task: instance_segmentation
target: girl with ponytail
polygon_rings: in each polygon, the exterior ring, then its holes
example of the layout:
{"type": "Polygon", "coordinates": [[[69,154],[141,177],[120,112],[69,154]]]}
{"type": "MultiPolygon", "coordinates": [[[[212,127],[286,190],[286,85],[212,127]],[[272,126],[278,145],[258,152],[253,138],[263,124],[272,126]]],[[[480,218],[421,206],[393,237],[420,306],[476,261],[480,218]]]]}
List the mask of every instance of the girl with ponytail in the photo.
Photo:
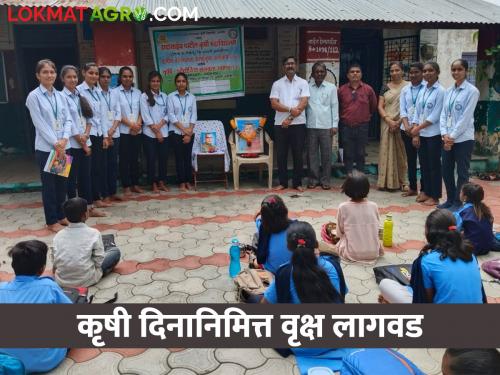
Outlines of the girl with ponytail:
{"type": "Polygon", "coordinates": [[[70,173],[67,184],[67,192],[68,198],[74,198],[78,196],[85,199],[90,208],[89,212],[90,216],[97,217],[106,216],[103,212],[96,210],[93,206],[93,198],[91,184],[91,144],[90,137],[91,125],[90,120],[93,116],[93,112],[89,103],[85,97],[81,95],[77,88],[79,71],[75,66],[67,65],[61,69],[60,78],[64,86],[62,93],[66,101],[72,121],[72,135],[69,140],[70,146],[69,154],[73,157],[70,173]]]}
{"type": "Polygon", "coordinates": [[[382,299],[390,303],[485,303],[486,299],[482,285],[478,262],[472,251],[472,247],[469,242],[464,240],[461,234],[457,229],[454,215],[446,209],[437,209],[428,215],[425,225],[425,235],[428,242],[421,251],[419,256],[413,263],[410,282],[411,290],[393,280],[383,279],[379,284],[382,294],[382,299]]]}
{"type": "Polygon", "coordinates": [[[314,229],[310,224],[305,222],[295,221],[290,224],[287,230],[287,248],[292,252],[291,261],[282,265],[277,271],[275,279],[266,291],[262,303],[343,303],[346,290],[344,278],[337,260],[319,256],[318,243],[314,229]]]}
{"type": "Polygon", "coordinates": [[[460,199],[464,204],[455,214],[458,230],[463,232],[465,238],[472,243],[474,255],[484,255],[491,251],[500,251],[500,242],[495,237],[493,230],[493,223],[494,219],[490,209],[487,205],[483,203],[484,197],[484,191],[481,186],[473,183],[465,183],[462,187],[460,199]]]}
{"type": "Polygon", "coordinates": [[[262,202],[259,211],[256,216],[256,225],[258,233],[258,238],[256,254],[257,267],[261,266],[268,271],[275,274],[279,267],[290,260],[292,254],[287,247],[287,229],[291,222],[288,216],[288,209],[281,197],[273,194],[266,197],[262,202]]]}

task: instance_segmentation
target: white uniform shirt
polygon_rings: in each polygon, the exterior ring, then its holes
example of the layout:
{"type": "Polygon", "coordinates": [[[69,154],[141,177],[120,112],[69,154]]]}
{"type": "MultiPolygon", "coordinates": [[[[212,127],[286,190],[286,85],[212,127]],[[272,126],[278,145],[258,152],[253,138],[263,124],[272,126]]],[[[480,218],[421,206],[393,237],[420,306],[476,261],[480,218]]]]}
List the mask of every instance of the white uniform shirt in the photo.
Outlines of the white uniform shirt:
{"type": "Polygon", "coordinates": [[[76,87],[78,91],[79,91],[80,95],[86,98],[92,108],[93,116],[90,118],[88,120],[91,125],[90,135],[95,136],[103,136],[103,131],[101,122],[102,102],[101,104],[102,97],[100,92],[101,90],[96,85],[91,89],[86,82],[84,82],[76,87]]]}
{"type": "MultiPolygon", "coordinates": [[[[127,118],[133,121],[137,121],[140,113],[140,102],[141,94],[140,90],[133,87],[126,91],[122,85],[121,85],[113,90],[117,90],[120,104],[121,116],[123,118],[127,118]]],[[[130,128],[126,125],[124,123],[120,123],[120,134],[130,134],[130,128]]],[[[143,132],[141,130],[139,133],[143,132]]]]}
{"type": "Polygon", "coordinates": [[[182,131],[175,126],[175,123],[180,122],[182,123],[184,127],[189,127],[189,124],[195,124],[197,120],[197,112],[196,97],[192,94],[186,91],[184,96],[179,95],[178,91],[174,91],[168,95],[168,112],[170,124],[170,130],[177,134],[182,135],[182,131]]]}
{"type": "MultiPolygon", "coordinates": [[[[416,103],[419,95],[422,90],[425,90],[426,82],[421,80],[420,84],[414,85],[410,84],[405,86],[401,91],[400,100],[400,119],[407,118],[410,126],[412,125],[412,121],[416,110],[416,103]]],[[[401,130],[404,130],[404,124],[402,123],[400,127],[401,130]]]]}
{"type": "Polygon", "coordinates": [[[448,135],[453,138],[455,143],[459,143],[470,140],[474,140],[474,113],[479,97],[479,92],[477,88],[465,80],[458,88],[454,85],[446,90],[443,106],[440,118],[440,129],[442,135],[448,135]]]}
{"type": "MultiPolygon", "coordinates": [[[[101,102],[102,106],[101,115],[101,120],[104,137],[108,135],[108,130],[112,127],[115,120],[121,121],[121,112],[118,94],[120,93],[114,89],[108,89],[108,91],[101,90],[101,102]]],[[[120,135],[120,131],[118,127],[114,133],[112,138],[118,138],[120,135]]]]}
{"type": "Polygon", "coordinates": [[[420,136],[425,137],[432,137],[440,134],[440,128],[439,124],[445,91],[439,82],[435,82],[432,87],[426,87],[420,91],[420,93],[417,98],[415,114],[412,122],[419,125],[426,121],[431,122],[431,125],[425,128],[420,131],[420,136]]]}
{"type": "MultiPolygon", "coordinates": [[[[72,123],[68,108],[63,94],[57,90],[53,89],[51,94],[42,84],[28,94],[26,101],[26,106],[29,110],[35,129],[35,150],[46,152],[50,152],[54,147],[58,140],[64,138],[69,140],[72,133],[72,123]]],[[[70,142],[68,142],[66,148],[70,148],[70,142]]]]}
{"type": "MultiPolygon", "coordinates": [[[[310,97],[310,93],[309,86],[307,81],[295,75],[291,81],[285,76],[273,83],[270,96],[271,99],[278,99],[281,104],[291,108],[296,107],[299,103],[301,98],[306,97],[310,97]]],[[[281,125],[285,119],[289,116],[289,113],[276,111],[275,118],[275,125],[281,125]]],[[[306,114],[304,110],[298,117],[294,118],[291,124],[306,124],[306,114]]]]}
{"type": "Polygon", "coordinates": [[[142,114],[143,124],[143,134],[151,138],[156,138],[156,136],[150,128],[151,125],[157,124],[163,119],[167,122],[159,129],[163,137],[168,137],[169,128],[168,127],[168,98],[166,94],[162,92],[158,94],[153,93],[155,101],[155,106],[150,106],[146,92],[141,95],[140,109],[142,114]]]}

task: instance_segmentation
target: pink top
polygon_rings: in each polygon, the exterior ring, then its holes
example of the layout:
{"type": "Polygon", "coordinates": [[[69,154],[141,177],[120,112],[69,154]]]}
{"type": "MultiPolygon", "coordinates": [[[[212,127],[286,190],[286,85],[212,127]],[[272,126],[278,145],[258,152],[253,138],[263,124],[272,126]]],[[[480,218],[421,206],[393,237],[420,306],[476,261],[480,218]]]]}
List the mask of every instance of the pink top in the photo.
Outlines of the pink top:
{"type": "Polygon", "coordinates": [[[340,204],[338,208],[337,221],[337,236],[341,238],[337,244],[337,250],[341,258],[345,260],[368,263],[372,263],[381,255],[383,255],[383,249],[380,242],[378,233],[380,222],[377,203],[366,200],[361,202],[356,202],[350,201],[340,204]]]}

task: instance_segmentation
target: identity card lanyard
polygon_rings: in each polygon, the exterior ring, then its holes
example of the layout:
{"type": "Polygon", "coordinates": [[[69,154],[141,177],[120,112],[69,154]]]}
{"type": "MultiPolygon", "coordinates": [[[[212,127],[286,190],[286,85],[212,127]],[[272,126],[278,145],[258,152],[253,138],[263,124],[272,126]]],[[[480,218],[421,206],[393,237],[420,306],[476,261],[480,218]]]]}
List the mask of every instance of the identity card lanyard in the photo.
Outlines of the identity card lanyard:
{"type": "Polygon", "coordinates": [[[89,88],[88,90],[92,97],[95,102],[97,103],[99,102],[99,98],[97,93],[97,99],[94,95],[93,90],[89,88]]]}
{"type": "Polygon", "coordinates": [[[448,115],[447,119],[446,126],[448,129],[451,128],[452,124],[452,109],[454,105],[454,104],[458,97],[461,91],[460,89],[457,90],[454,88],[450,96],[449,102],[448,105],[448,115]],[[455,90],[457,93],[453,99],[453,96],[454,92],[455,94],[455,90]]]}
{"type": "Polygon", "coordinates": [[[413,86],[409,89],[411,89],[412,101],[413,106],[415,107],[416,103],[416,101],[421,90],[422,86],[421,84],[417,92],[416,96],[413,96],[413,86]]]}
{"type": "Polygon", "coordinates": [[[183,117],[182,117],[184,122],[185,118],[185,114],[187,105],[187,97],[185,94],[184,99],[184,105],[183,107],[182,102],[180,98],[180,95],[177,96],[180,104],[183,117]]]}
{"type": "Polygon", "coordinates": [[[451,116],[451,112],[454,104],[458,97],[461,91],[460,89],[456,90],[457,89],[453,89],[452,94],[451,92],[450,99],[448,105],[449,112],[449,116],[451,116]],[[456,91],[457,93],[454,98],[453,100],[453,95],[455,92],[456,91]]]}
{"type": "Polygon", "coordinates": [[[433,87],[429,90],[425,89],[423,96],[423,100],[422,109],[425,109],[426,104],[432,93],[434,89],[434,87],[433,87]],[[427,99],[426,97],[426,93],[429,92],[428,97],[427,95],[427,99]]]}
{"type": "Polygon", "coordinates": [[[109,97],[109,101],[107,97],[109,95],[110,97],[110,93],[109,90],[106,94],[106,96],[102,90],[101,94],[103,97],[107,105],[108,109],[108,111],[111,111],[110,103],[110,99],[109,97]]]}
{"type": "Polygon", "coordinates": [[[128,99],[125,91],[123,91],[123,93],[126,99],[130,109],[130,113],[133,114],[133,106],[132,108],[133,96],[132,89],[130,89],[130,100],[128,99]]]}
{"type": "Polygon", "coordinates": [[[57,118],[58,111],[57,102],[57,98],[55,92],[52,94],[54,97],[54,104],[51,98],[50,100],[49,97],[47,93],[44,94],[44,96],[49,103],[51,107],[55,120],[55,130],[59,130],[58,117],[57,118]]]}

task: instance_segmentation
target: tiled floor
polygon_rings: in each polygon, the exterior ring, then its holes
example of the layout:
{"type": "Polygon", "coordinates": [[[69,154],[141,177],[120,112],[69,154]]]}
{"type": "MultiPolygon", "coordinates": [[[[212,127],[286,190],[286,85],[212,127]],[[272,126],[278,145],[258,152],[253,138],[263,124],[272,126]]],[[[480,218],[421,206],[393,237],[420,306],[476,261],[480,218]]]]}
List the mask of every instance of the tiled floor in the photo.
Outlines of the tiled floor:
{"type": "MultiPolygon", "coordinates": [[[[242,186],[250,188],[239,192],[222,190],[217,186],[206,186],[199,192],[182,194],[177,191],[161,195],[143,194],[107,209],[108,217],[89,220],[89,224],[106,233],[113,233],[124,257],[116,270],[90,289],[97,303],[106,300],[118,291],[118,302],[141,303],[180,303],[235,302],[236,298],[234,286],[228,275],[228,247],[233,236],[244,242],[249,242],[255,229],[253,216],[262,198],[270,192],[247,181],[242,186]]],[[[271,374],[297,374],[294,357],[284,359],[271,349],[77,349],[71,350],[66,360],[50,374],[167,374],[172,375],[187,374],[271,374]]],[[[44,229],[44,224],[40,193],[0,194],[0,280],[7,280],[13,277],[6,249],[20,240],[36,238],[51,243],[52,235],[44,229]]],[[[378,203],[381,213],[391,212],[395,223],[393,248],[388,249],[377,265],[412,262],[423,244],[423,222],[430,209],[416,204],[412,199],[404,198],[398,193],[381,192],[373,190],[369,198],[378,203]]],[[[335,219],[337,205],[345,199],[338,187],[341,181],[335,180],[336,189],[329,191],[318,190],[308,191],[295,198],[295,192],[285,191],[282,195],[293,217],[309,221],[318,231],[322,223],[335,219]]],[[[343,264],[350,292],[347,297],[347,303],[377,303],[378,291],[371,267],[357,264],[343,264]]],[[[400,349],[428,374],[440,374],[441,349],[400,349]]],[[[482,183],[486,191],[486,203],[491,207],[497,222],[500,222],[500,191],[498,183],[482,183]]],[[[500,285],[485,283],[486,292],[491,302],[500,302],[500,285]]],[[[495,254],[482,257],[481,261],[492,258],[495,254]]]]}

